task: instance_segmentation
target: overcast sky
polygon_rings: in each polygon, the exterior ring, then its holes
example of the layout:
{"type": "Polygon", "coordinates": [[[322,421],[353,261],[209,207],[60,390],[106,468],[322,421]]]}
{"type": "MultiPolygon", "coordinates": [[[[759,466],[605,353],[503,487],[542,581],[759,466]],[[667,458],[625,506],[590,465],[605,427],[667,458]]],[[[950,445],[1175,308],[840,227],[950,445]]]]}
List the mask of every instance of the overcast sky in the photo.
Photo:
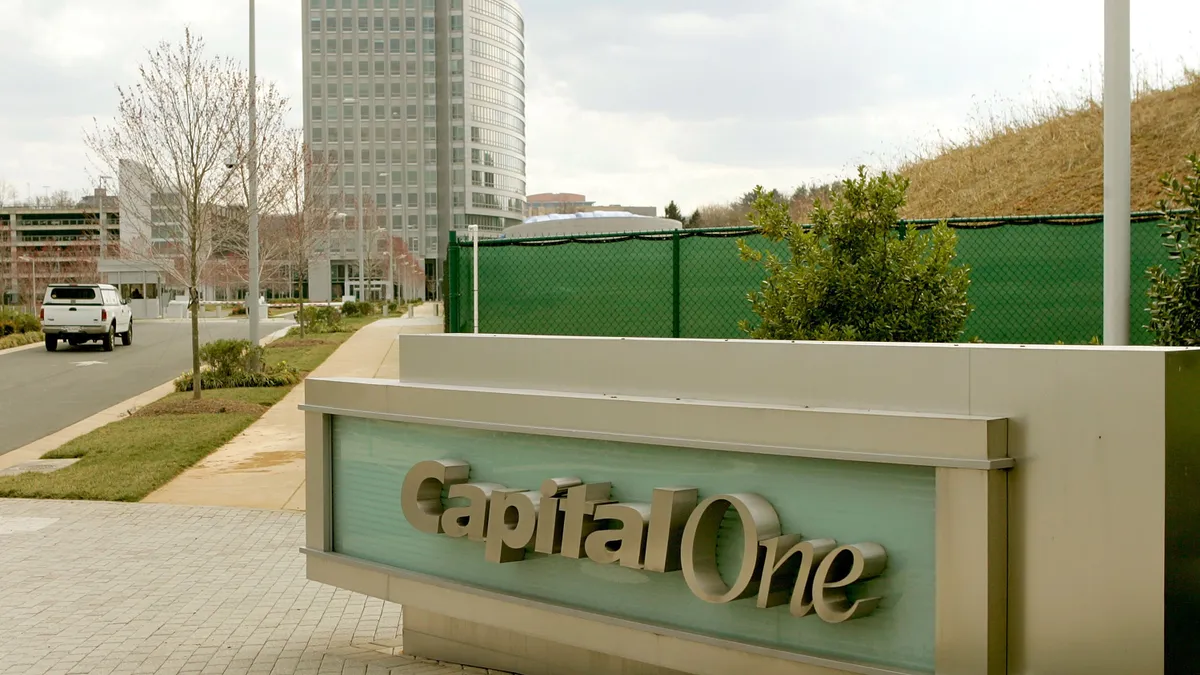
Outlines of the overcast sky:
{"type": "MultiPolygon", "coordinates": [[[[841,177],[858,163],[885,166],[941,137],[956,138],[980,115],[1017,109],[1029,101],[1099,89],[1103,41],[1103,0],[523,0],[527,45],[528,191],[578,191],[601,203],[661,205],[674,198],[687,210],[701,204],[728,201],[759,183],[780,188],[841,177]]],[[[48,189],[88,190],[96,175],[81,139],[83,127],[114,112],[116,83],[132,83],[146,48],[162,39],[177,41],[188,25],[205,37],[214,52],[246,58],[246,0],[0,0],[0,179],[16,187],[22,197],[48,189]]],[[[1200,63],[1200,3],[1195,0],[1134,0],[1132,30],[1135,69],[1169,76],[1200,63]]],[[[276,81],[292,99],[296,126],[300,118],[302,0],[258,0],[259,74],[276,81]]]]}

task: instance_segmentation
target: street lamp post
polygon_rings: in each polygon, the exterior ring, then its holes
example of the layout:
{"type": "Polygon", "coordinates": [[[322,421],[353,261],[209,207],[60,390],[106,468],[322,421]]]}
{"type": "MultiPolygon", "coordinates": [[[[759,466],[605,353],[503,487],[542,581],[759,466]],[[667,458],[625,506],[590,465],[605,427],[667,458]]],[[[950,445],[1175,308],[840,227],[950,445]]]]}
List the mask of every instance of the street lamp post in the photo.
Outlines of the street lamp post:
{"type": "MultiPolygon", "coordinates": [[[[355,297],[360,301],[365,300],[365,266],[364,262],[363,195],[363,179],[362,172],[355,170],[355,181],[358,187],[356,204],[357,212],[358,236],[358,292],[355,297]]],[[[362,129],[361,122],[356,126],[355,141],[355,164],[361,163],[361,143],[362,129]]],[[[352,107],[358,102],[353,98],[343,98],[343,105],[352,107]]]]}
{"type": "Polygon", "coordinates": [[[36,313],[36,261],[34,258],[27,256],[19,256],[19,260],[31,263],[31,273],[30,278],[31,282],[30,287],[30,307],[31,313],[36,313]]]}
{"type": "MultiPolygon", "coordinates": [[[[334,219],[338,221],[339,225],[339,230],[340,232],[338,236],[339,244],[339,250],[344,239],[342,238],[340,233],[344,233],[345,229],[344,224],[347,214],[343,212],[339,212],[334,215],[334,219]]],[[[344,286],[348,286],[349,276],[347,273],[344,286]]],[[[343,287],[343,296],[347,295],[343,287]]]]}
{"type": "MultiPolygon", "coordinates": [[[[249,0],[249,136],[248,163],[249,167],[248,224],[248,248],[249,282],[247,311],[251,344],[258,344],[259,337],[259,297],[260,293],[259,264],[259,244],[258,165],[256,89],[255,0],[249,0]]],[[[251,350],[252,359],[256,359],[257,352],[251,350]]]]}

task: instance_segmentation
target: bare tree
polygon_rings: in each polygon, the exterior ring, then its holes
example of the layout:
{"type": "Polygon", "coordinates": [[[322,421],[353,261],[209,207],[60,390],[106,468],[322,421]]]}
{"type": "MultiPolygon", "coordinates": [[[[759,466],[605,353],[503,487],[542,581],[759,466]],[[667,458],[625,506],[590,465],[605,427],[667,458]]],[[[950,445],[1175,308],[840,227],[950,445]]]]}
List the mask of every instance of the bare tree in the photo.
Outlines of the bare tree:
{"type": "Polygon", "coordinates": [[[206,265],[215,252],[228,246],[218,221],[235,185],[236,174],[225,167],[237,143],[234,135],[247,93],[241,71],[231,59],[207,56],[203,39],[188,30],[180,44],[163,43],[148,52],[133,87],[118,87],[119,104],[115,122],[105,127],[97,123],[93,131],[85,135],[85,142],[109,172],[119,176],[123,160],[137,168],[138,190],[123,184],[122,206],[144,216],[144,222],[130,224],[133,235],[121,253],[150,262],[188,290],[191,325],[194,398],[201,398],[199,325],[200,285],[206,265]]]}
{"type": "MultiPolygon", "coordinates": [[[[282,214],[287,207],[289,181],[288,168],[290,133],[285,121],[290,111],[289,103],[274,83],[259,77],[256,82],[257,94],[258,198],[259,212],[263,218],[260,222],[259,253],[259,279],[268,279],[283,263],[284,248],[279,239],[261,235],[269,226],[269,216],[282,214]]],[[[240,98],[241,108],[235,118],[236,123],[233,133],[232,157],[238,192],[236,198],[240,207],[249,203],[249,172],[248,157],[249,135],[248,96],[240,98]]],[[[239,215],[223,221],[229,228],[225,238],[231,251],[248,261],[240,267],[244,270],[243,282],[249,280],[249,245],[248,212],[243,208],[233,211],[239,215]]],[[[248,90],[248,75],[238,83],[243,91],[248,90]]],[[[249,298],[249,302],[256,303],[258,298],[249,298]]]]}
{"type": "MultiPolygon", "coordinates": [[[[336,209],[333,197],[326,188],[338,169],[323,153],[314,154],[304,142],[302,130],[293,129],[287,132],[281,185],[285,196],[277,233],[282,241],[282,258],[293,269],[302,290],[309,277],[309,266],[327,250],[336,209]]],[[[300,307],[297,316],[301,338],[305,333],[304,312],[304,292],[299,292],[300,307]]]]}

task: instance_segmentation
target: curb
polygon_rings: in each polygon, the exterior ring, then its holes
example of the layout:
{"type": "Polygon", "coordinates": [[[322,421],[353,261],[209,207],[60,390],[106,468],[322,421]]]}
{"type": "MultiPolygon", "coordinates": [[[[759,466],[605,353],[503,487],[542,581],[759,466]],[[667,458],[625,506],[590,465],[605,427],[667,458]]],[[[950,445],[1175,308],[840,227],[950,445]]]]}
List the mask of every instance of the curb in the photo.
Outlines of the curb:
{"type": "MultiPolygon", "coordinates": [[[[26,462],[41,459],[42,455],[54,450],[75,439],[110,423],[123,419],[130,410],[148,405],[163,398],[174,391],[174,378],[167,382],[103,410],[65,428],[4,454],[0,454],[0,470],[26,462]]],[[[284,336],[290,328],[290,325],[260,339],[260,344],[266,345],[284,336]]],[[[34,345],[24,346],[0,352],[0,354],[43,345],[36,343],[34,345]]]]}

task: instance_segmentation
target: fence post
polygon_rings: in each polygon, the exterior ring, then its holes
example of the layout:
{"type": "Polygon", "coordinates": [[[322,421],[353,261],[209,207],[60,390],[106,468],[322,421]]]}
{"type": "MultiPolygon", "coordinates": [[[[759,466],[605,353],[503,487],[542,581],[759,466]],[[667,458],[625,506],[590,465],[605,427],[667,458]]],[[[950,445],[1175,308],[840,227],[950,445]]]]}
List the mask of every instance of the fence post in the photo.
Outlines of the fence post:
{"type": "Polygon", "coordinates": [[[455,230],[450,229],[447,247],[446,294],[445,301],[446,305],[445,309],[447,328],[447,332],[454,333],[460,332],[458,320],[458,296],[461,290],[458,286],[458,245],[455,230]]]}
{"type": "Polygon", "coordinates": [[[681,337],[681,285],[680,254],[681,239],[679,231],[675,231],[672,235],[672,255],[673,259],[672,272],[672,337],[677,338],[681,337]]]}

